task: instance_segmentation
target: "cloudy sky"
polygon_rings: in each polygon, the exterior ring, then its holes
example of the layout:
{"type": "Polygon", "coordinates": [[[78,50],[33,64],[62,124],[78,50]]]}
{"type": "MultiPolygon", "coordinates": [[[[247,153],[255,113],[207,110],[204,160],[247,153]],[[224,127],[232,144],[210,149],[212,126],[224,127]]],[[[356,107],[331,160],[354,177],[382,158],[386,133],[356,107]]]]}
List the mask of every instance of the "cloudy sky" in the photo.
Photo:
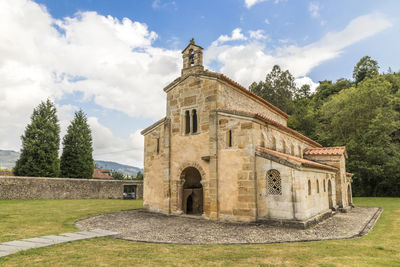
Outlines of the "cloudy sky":
{"type": "Polygon", "coordinates": [[[315,88],[321,80],[336,80],[343,77],[351,79],[353,67],[361,57],[368,55],[379,62],[381,72],[390,68],[394,71],[400,71],[400,54],[397,47],[400,41],[399,1],[352,0],[320,1],[276,0],[207,0],[199,1],[177,0],[0,0],[0,149],[20,150],[20,138],[34,108],[43,100],[50,98],[56,103],[63,135],[75,111],[81,108],[87,113],[94,140],[94,158],[100,160],[110,160],[139,167],[143,166],[143,139],[140,134],[141,130],[165,115],[165,95],[162,89],[179,75],[181,66],[181,51],[192,37],[205,49],[204,58],[206,68],[223,73],[247,87],[254,81],[262,80],[275,63],[295,74],[298,85],[306,83],[315,88]]]}

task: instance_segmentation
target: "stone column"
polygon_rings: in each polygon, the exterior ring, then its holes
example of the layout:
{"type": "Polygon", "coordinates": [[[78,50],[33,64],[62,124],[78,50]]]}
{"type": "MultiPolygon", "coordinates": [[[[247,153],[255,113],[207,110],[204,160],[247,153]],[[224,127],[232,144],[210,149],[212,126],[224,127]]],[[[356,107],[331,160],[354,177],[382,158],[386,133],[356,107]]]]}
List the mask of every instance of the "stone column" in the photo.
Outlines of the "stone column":
{"type": "Polygon", "coordinates": [[[164,124],[164,131],[163,133],[164,135],[162,139],[163,141],[161,144],[162,154],[163,160],[162,164],[163,168],[163,195],[164,199],[163,204],[163,213],[168,214],[172,213],[171,212],[171,189],[172,185],[170,180],[170,139],[171,123],[170,119],[166,119],[165,123],[164,124]]]}
{"type": "Polygon", "coordinates": [[[177,213],[181,213],[180,214],[184,213],[183,208],[183,186],[186,180],[182,179],[178,181],[177,182],[177,191],[178,195],[177,202],[178,200],[177,206],[178,208],[177,213]]]}
{"type": "Polygon", "coordinates": [[[209,219],[213,220],[217,220],[218,218],[218,164],[217,152],[218,148],[218,121],[217,112],[213,111],[215,112],[210,112],[209,119],[209,132],[210,152],[209,171],[209,175],[207,185],[203,190],[206,189],[204,193],[205,200],[204,201],[204,213],[209,219]]]}

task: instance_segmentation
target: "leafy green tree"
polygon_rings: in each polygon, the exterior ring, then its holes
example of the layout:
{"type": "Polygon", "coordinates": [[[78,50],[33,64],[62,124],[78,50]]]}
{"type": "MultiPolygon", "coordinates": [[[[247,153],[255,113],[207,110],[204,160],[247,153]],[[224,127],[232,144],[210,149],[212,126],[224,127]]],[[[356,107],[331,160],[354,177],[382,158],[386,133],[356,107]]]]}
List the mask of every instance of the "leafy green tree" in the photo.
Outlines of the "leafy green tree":
{"type": "Polygon", "coordinates": [[[400,89],[400,73],[388,73],[390,74],[385,74],[381,75],[384,79],[390,83],[392,87],[391,88],[391,92],[393,93],[397,93],[400,89]]]}
{"type": "Polygon", "coordinates": [[[124,174],[120,172],[116,171],[114,171],[111,173],[111,177],[112,175],[113,179],[118,180],[124,180],[126,178],[124,174]]]}
{"type": "Polygon", "coordinates": [[[143,175],[140,170],[139,172],[138,170],[138,172],[135,179],[139,180],[143,180],[143,175]]]}
{"type": "Polygon", "coordinates": [[[295,106],[293,114],[289,118],[287,122],[288,126],[315,140],[319,139],[317,137],[315,129],[317,125],[318,121],[318,114],[315,110],[312,105],[312,99],[309,97],[305,97],[303,98],[299,98],[294,101],[294,106],[295,106]]]}
{"type": "Polygon", "coordinates": [[[356,83],[360,82],[366,78],[371,78],[376,76],[379,74],[378,69],[378,65],[377,61],[373,60],[368,56],[363,56],[365,57],[361,58],[354,68],[353,74],[353,78],[354,78],[356,83]]]}
{"type": "Polygon", "coordinates": [[[337,80],[336,84],[331,82],[333,81],[326,80],[322,81],[321,80],[319,85],[316,90],[315,94],[313,96],[313,103],[315,106],[315,108],[319,108],[328,98],[344,89],[349,88],[353,85],[350,81],[342,78],[342,79],[337,80]]]}
{"type": "Polygon", "coordinates": [[[346,89],[335,95],[322,106],[321,111],[322,120],[317,129],[320,137],[324,144],[333,146],[340,145],[346,145],[349,156],[347,163],[348,169],[355,174],[353,187],[357,195],[374,196],[400,196],[400,148],[399,143],[393,142],[393,134],[400,128],[399,113],[395,108],[400,99],[391,93],[391,85],[382,77],[376,77],[372,79],[366,79],[354,87],[346,89]]]}
{"type": "Polygon", "coordinates": [[[308,98],[311,96],[311,90],[310,85],[306,84],[304,84],[301,88],[297,90],[295,98],[296,100],[308,98]]]}
{"type": "Polygon", "coordinates": [[[21,136],[22,142],[22,147],[20,157],[17,161],[14,170],[14,174],[18,176],[51,177],[55,177],[59,176],[60,170],[60,163],[58,155],[60,139],[59,135],[60,131],[55,105],[49,100],[42,102],[39,106],[35,108],[31,117],[31,123],[27,125],[24,135],[21,136]]]}
{"type": "Polygon", "coordinates": [[[258,83],[254,82],[250,86],[250,91],[268,101],[282,110],[290,115],[294,109],[293,99],[297,92],[297,88],[292,75],[288,70],[284,71],[276,64],[271,71],[266,77],[265,82],[261,81],[258,83]]]}
{"type": "Polygon", "coordinates": [[[94,163],[92,153],[93,152],[91,131],[87,121],[86,116],[81,109],[80,111],[76,112],[74,118],[69,126],[66,134],[63,139],[63,152],[62,152],[60,168],[62,177],[79,178],[85,178],[89,179],[92,178],[94,169],[94,163]]]}

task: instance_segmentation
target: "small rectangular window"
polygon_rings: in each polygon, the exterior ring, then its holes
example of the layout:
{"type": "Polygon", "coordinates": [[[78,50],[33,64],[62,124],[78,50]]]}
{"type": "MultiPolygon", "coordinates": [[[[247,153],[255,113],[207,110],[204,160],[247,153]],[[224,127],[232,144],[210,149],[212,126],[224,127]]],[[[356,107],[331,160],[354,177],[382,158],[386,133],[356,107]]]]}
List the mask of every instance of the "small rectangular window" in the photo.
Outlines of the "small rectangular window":
{"type": "Polygon", "coordinates": [[[226,132],[226,140],[225,138],[226,142],[226,147],[232,147],[233,143],[232,136],[232,130],[230,130],[226,132]]]}
{"type": "Polygon", "coordinates": [[[159,154],[160,148],[160,138],[157,138],[157,154],[159,154]]]}

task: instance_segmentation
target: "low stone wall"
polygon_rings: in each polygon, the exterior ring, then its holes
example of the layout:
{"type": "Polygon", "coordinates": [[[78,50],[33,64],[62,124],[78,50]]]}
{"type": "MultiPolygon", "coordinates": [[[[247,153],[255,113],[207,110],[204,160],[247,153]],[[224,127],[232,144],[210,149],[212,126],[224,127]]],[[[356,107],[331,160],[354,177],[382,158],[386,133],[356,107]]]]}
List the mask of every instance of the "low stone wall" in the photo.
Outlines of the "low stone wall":
{"type": "Polygon", "coordinates": [[[111,180],[76,179],[68,178],[50,178],[28,177],[2,176],[4,177],[0,177],[0,200],[25,199],[122,199],[124,190],[124,185],[136,185],[136,194],[137,198],[143,198],[143,181],[111,180]]]}

